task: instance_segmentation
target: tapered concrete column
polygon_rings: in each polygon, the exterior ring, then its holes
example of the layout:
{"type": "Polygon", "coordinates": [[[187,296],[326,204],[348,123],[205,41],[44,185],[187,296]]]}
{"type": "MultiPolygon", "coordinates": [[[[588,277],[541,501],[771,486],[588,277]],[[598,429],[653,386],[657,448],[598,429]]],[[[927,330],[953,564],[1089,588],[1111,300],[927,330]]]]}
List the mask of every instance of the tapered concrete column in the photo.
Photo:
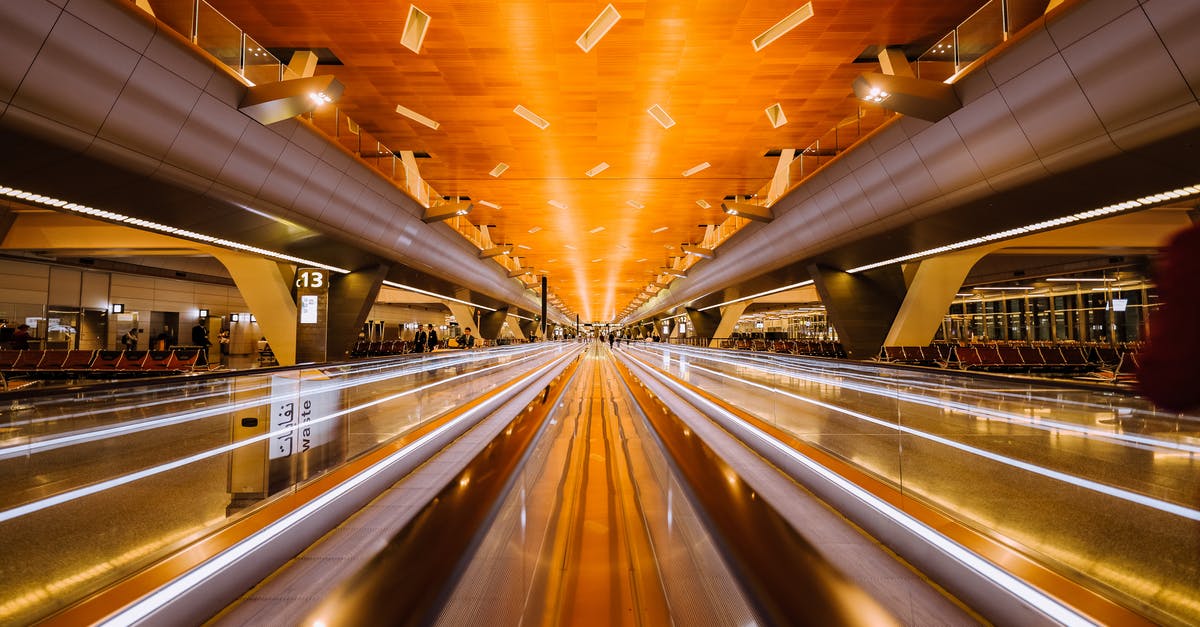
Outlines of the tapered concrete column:
{"type": "Polygon", "coordinates": [[[838,269],[812,264],[808,268],[827,311],[827,316],[837,331],[840,340],[849,357],[856,359],[870,359],[878,354],[900,308],[905,292],[904,278],[899,266],[890,266],[852,275],[838,269]]]}
{"type": "Polygon", "coordinates": [[[328,359],[340,359],[351,347],[376,300],[389,267],[383,264],[361,269],[346,275],[336,275],[331,282],[328,309],[327,351],[328,359]]]}
{"type": "Polygon", "coordinates": [[[480,337],[478,328],[474,318],[474,309],[466,305],[450,301],[443,301],[455,318],[460,329],[469,327],[473,329],[473,333],[476,337],[480,337]]]}
{"type": "Polygon", "coordinates": [[[521,319],[512,314],[508,314],[506,320],[509,329],[517,340],[526,340],[528,336],[526,336],[520,325],[522,321],[521,319]]]}
{"type": "Polygon", "coordinates": [[[932,341],[950,306],[972,267],[990,251],[990,247],[930,258],[911,264],[904,273],[911,276],[906,294],[884,342],[888,346],[925,346],[932,341]]]}
{"type": "Polygon", "coordinates": [[[243,298],[258,321],[259,327],[280,365],[294,365],[296,361],[297,309],[292,295],[291,280],[283,275],[278,264],[272,260],[214,248],[211,252],[228,270],[243,298]]]}
{"type": "Polygon", "coordinates": [[[717,348],[721,339],[730,337],[737,322],[747,308],[751,305],[753,301],[744,301],[742,302],[734,303],[721,308],[720,320],[718,325],[714,332],[709,346],[712,348],[717,348]]]}
{"type": "Polygon", "coordinates": [[[493,312],[489,312],[485,310],[480,310],[478,336],[484,339],[490,340],[494,340],[498,338],[505,320],[508,316],[508,308],[503,308],[493,312]]]}
{"type": "Polygon", "coordinates": [[[686,308],[685,311],[691,327],[696,337],[712,339],[720,323],[720,315],[710,310],[706,311],[702,311],[692,308],[686,308]]]}
{"type": "Polygon", "coordinates": [[[519,320],[519,327],[523,334],[526,338],[531,337],[538,331],[538,325],[537,321],[531,320],[519,320]]]}

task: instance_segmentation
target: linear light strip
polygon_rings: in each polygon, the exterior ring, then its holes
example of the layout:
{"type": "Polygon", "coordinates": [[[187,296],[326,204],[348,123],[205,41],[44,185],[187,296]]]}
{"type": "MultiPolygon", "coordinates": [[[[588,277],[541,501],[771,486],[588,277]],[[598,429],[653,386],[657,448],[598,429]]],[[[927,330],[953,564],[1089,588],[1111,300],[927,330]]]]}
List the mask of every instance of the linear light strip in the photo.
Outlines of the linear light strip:
{"type": "Polygon", "coordinates": [[[509,169],[509,165],[503,162],[499,162],[488,174],[493,177],[498,177],[502,174],[509,169]]]}
{"type": "Polygon", "coordinates": [[[169,234],[183,239],[196,240],[208,244],[249,252],[306,266],[313,266],[348,275],[350,270],[276,252],[249,245],[188,230],[180,229],[141,219],[57,199],[50,197],[34,194],[9,187],[0,187],[0,194],[23,200],[115,222],[130,224],[144,228],[169,234]]]}
{"type": "Polygon", "coordinates": [[[593,177],[597,175],[610,167],[606,162],[602,162],[585,173],[588,177],[593,177]]]}
{"type": "Polygon", "coordinates": [[[758,298],[793,289],[808,286],[815,282],[812,279],[774,289],[727,301],[698,309],[704,311],[711,309],[758,298]]]}
{"type": "Polygon", "coordinates": [[[658,104],[653,104],[647,111],[651,117],[661,125],[664,129],[668,129],[676,124],[675,120],[658,104]]]}
{"type": "Polygon", "coordinates": [[[479,304],[424,290],[403,284],[398,283],[388,280],[384,280],[383,284],[400,289],[422,294],[466,305],[478,307],[490,311],[497,311],[494,308],[479,304]]]}
{"type": "Polygon", "coordinates": [[[396,113],[408,118],[432,129],[436,130],[440,127],[439,123],[402,105],[397,105],[395,109],[396,113]]]}
{"type": "Polygon", "coordinates": [[[1062,217],[954,243],[923,251],[853,268],[845,272],[852,274],[888,265],[939,254],[1007,238],[1046,230],[1072,223],[1092,219],[1158,203],[1190,196],[1200,193],[1200,182],[1198,184],[1154,195],[1110,205],[1103,207],[1062,217]]]}
{"type": "Polygon", "coordinates": [[[681,395],[685,395],[738,425],[768,445],[812,471],[834,486],[913,533],[945,554],[1062,624],[1076,626],[1089,626],[1094,624],[1073,609],[995,565],[934,529],[822,465],[686,388],[675,383],[646,365],[642,368],[681,395]]]}
{"type": "Polygon", "coordinates": [[[534,125],[543,130],[547,128],[551,123],[522,105],[517,105],[513,111],[522,118],[534,125]]]}
{"type": "Polygon", "coordinates": [[[790,398],[850,416],[892,430],[901,432],[977,456],[1091,491],[1120,499],[1195,521],[1200,521],[1200,511],[1105,484],[1039,466],[954,441],[947,438],[883,420],[852,410],[724,373],[692,364],[692,368],[790,398]]]}
{"type": "Polygon", "coordinates": [[[577,39],[576,43],[585,53],[590,51],[609,31],[621,18],[619,12],[614,8],[612,4],[608,4],[585,30],[581,36],[577,39]]]}
{"type": "Polygon", "coordinates": [[[812,3],[810,2],[797,9],[752,40],[752,46],[756,52],[767,46],[812,17],[814,13],[812,3]]]}
{"type": "MultiPolygon", "coordinates": [[[[383,472],[462,422],[500,403],[500,397],[493,397],[489,401],[468,409],[462,415],[419,438],[412,443],[352,477],[310,502],[193,569],[152,593],[123,608],[119,612],[104,621],[104,625],[129,626],[137,624],[184,593],[218,574],[256,549],[279,536],[358,486],[383,472]]],[[[518,390],[560,363],[571,355],[565,355],[527,376],[510,388],[518,390]]]]}
{"type": "Polygon", "coordinates": [[[222,446],[105,481],[61,493],[0,512],[0,523],[107,490],[233,451],[241,447],[269,439],[288,432],[296,433],[302,428],[314,426],[345,415],[413,394],[425,391],[442,384],[524,361],[537,356],[530,355],[522,358],[454,376],[338,411],[331,414],[289,427],[274,430],[222,446]]]}
{"type": "Polygon", "coordinates": [[[706,169],[711,167],[709,162],[703,162],[683,172],[681,176],[688,177],[706,169]]]}

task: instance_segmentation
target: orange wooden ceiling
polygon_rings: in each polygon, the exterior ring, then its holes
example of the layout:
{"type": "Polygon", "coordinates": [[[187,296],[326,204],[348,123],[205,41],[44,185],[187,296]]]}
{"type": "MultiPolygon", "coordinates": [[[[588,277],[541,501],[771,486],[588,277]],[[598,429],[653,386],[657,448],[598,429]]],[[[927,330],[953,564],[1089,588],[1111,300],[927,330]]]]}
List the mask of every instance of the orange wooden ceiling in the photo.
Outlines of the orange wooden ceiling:
{"type": "Polygon", "coordinates": [[[428,151],[433,158],[419,160],[422,176],[444,195],[469,195],[476,203],[470,219],[477,224],[490,224],[493,241],[529,246],[515,251],[525,265],[549,271],[551,289],[584,320],[607,321],[635,297],[682,242],[699,242],[706,224],[721,222],[720,202],[726,195],[754,193],[771,179],[776,159],[763,157],[768,149],[807,146],[858,108],[849,87],[855,75],[877,68],[852,62],[867,47],[938,39],[981,5],[980,0],[813,0],[814,17],[757,53],[750,40],[805,3],[800,0],[613,1],[622,18],[588,54],[574,43],[607,3],[593,0],[511,1],[421,0],[415,4],[432,17],[419,55],[399,44],[410,3],[391,0],[209,0],[264,46],[330,48],[345,66],[320,66],[317,73],[333,73],[347,88],[338,106],[392,150],[428,151]],[[400,104],[441,123],[434,131],[394,112],[400,104]],[[543,131],[512,112],[519,103],[551,122],[543,131]],[[653,104],[661,104],[677,123],[665,130],[645,112],[653,104]],[[789,123],[772,129],[763,109],[780,102],[789,123]],[[703,161],[712,167],[686,179],[681,173],[703,161]],[[499,179],[487,174],[500,161],[511,166],[499,179]],[[611,166],[593,179],[584,173],[602,161],[611,166]],[[478,204],[480,199],[501,205],[498,211],[478,204]],[[566,211],[547,204],[552,199],[568,205],[566,211]],[[646,206],[639,211],[625,204],[630,199],[646,206]],[[697,199],[708,200],[711,209],[698,207],[697,199]]]}

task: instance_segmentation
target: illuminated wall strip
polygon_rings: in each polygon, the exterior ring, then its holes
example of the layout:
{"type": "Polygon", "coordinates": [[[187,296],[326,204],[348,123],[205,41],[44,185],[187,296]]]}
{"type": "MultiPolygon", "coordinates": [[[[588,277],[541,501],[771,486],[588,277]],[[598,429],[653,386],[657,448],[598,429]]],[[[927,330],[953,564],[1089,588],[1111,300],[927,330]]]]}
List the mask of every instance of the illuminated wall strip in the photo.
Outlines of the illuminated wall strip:
{"type": "Polygon", "coordinates": [[[180,229],[145,220],[61,200],[31,193],[8,187],[0,186],[0,194],[21,200],[40,204],[114,222],[122,223],[168,234],[174,237],[191,240],[222,247],[248,252],[305,266],[317,267],[344,274],[349,274],[350,270],[276,252],[249,245],[188,230],[180,229]]]}
{"type": "Polygon", "coordinates": [[[443,384],[500,368],[514,365],[538,356],[533,354],[521,358],[453,376],[344,409],[294,426],[277,429],[179,459],[108,480],[67,491],[36,501],[31,502],[0,512],[0,523],[127,484],[234,451],[239,448],[289,433],[296,435],[300,429],[316,425],[410,395],[420,393],[443,384]]]}
{"type": "Polygon", "coordinates": [[[812,279],[751,295],[705,307],[699,309],[699,311],[704,311],[715,308],[763,297],[796,288],[805,287],[814,283],[812,279]]]}
{"type": "Polygon", "coordinates": [[[701,404],[728,420],[737,424],[769,446],[792,459],[834,486],[901,526],[921,539],[1023,601],[1029,604],[1061,624],[1076,626],[1094,625],[1091,621],[1047,594],[993,564],[941,533],[822,465],[686,388],[677,384],[644,364],[643,369],[682,396],[686,395],[694,404],[701,404]]]}
{"type": "Polygon", "coordinates": [[[852,274],[884,266],[970,247],[1008,238],[1037,232],[1113,214],[1141,207],[1200,194],[1200,182],[1198,184],[1158,194],[1073,214],[1063,217],[1044,221],[954,243],[923,251],[853,268],[845,271],[852,274]]]}
{"type": "Polygon", "coordinates": [[[495,312],[497,309],[444,295],[387,280],[383,280],[383,284],[392,287],[425,295],[462,304],[476,307],[495,312]]]}
{"type": "MultiPolygon", "coordinates": [[[[345,494],[401,461],[465,420],[498,404],[499,398],[494,396],[490,401],[471,408],[458,417],[414,441],[408,446],[390,455],[289,514],[148,595],[124,608],[104,621],[104,625],[129,626],[138,624],[179,596],[220,573],[268,542],[280,536],[310,516],[315,514],[345,494]]],[[[520,389],[572,355],[569,354],[535,371],[515,384],[510,389],[520,389]]]]}

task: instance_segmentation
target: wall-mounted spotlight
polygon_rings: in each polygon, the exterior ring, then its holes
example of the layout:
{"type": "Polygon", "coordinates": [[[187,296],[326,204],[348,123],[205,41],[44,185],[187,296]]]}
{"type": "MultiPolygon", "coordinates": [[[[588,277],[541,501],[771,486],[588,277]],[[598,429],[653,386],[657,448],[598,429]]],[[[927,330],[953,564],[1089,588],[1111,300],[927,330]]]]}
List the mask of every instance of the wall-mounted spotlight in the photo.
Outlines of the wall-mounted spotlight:
{"type": "Polygon", "coordinates": [[[481,259],[484,259],[496,257],[504,255],[510,255],[512,252],[514,247],[510,244],[502,244],[486,248],[481,250],[478,255],[481,259]]]}
{"type": "Polygon", "coordinates": [[[705,259],[711,259],[715,257],[715,251],[714,249],[692,244],[682,244],[681,249],[685,254],[699,257],[705,259]]]}
{"type": "Polygon", "coordinates": [[[913,77],[878,73],[864,73],[853,81],[853,90],[856,96],[866,102],[879,105],[902,114],[933,122],[937,122],[963,106],[952,85],[913,77]]]}
{"type": "Polygon", "coordinates": [[[427,209],[421,219],[426,223],[430,223],[447,220],[455,217],[467,215],[472,209],[472,203],[469,201],[458,201],[441,204],[427,209]]]}
{"type": "Polygon", "coordinates": [[[771,208],[745,203],[734,203],[722,203],[721,206],[724,212],[729,215],[736,216],[762,222],[771,222],[774,218],[771,208]]]}
{"type": "Polygon", "coordinates": [[[310,111],[323,104],[332,102],[341,97],[345,87],[331,75],[322,75],[263,84],[249,87],[239,106],[239,110],[264,125],[276,123],[310,111]]]}
{"type": "Polygon", "coordinates": [[[120,313],[124,313],[125,305],[118,303],[113,303],[112,306],[112,313],[116,314],[120,313]]]}

